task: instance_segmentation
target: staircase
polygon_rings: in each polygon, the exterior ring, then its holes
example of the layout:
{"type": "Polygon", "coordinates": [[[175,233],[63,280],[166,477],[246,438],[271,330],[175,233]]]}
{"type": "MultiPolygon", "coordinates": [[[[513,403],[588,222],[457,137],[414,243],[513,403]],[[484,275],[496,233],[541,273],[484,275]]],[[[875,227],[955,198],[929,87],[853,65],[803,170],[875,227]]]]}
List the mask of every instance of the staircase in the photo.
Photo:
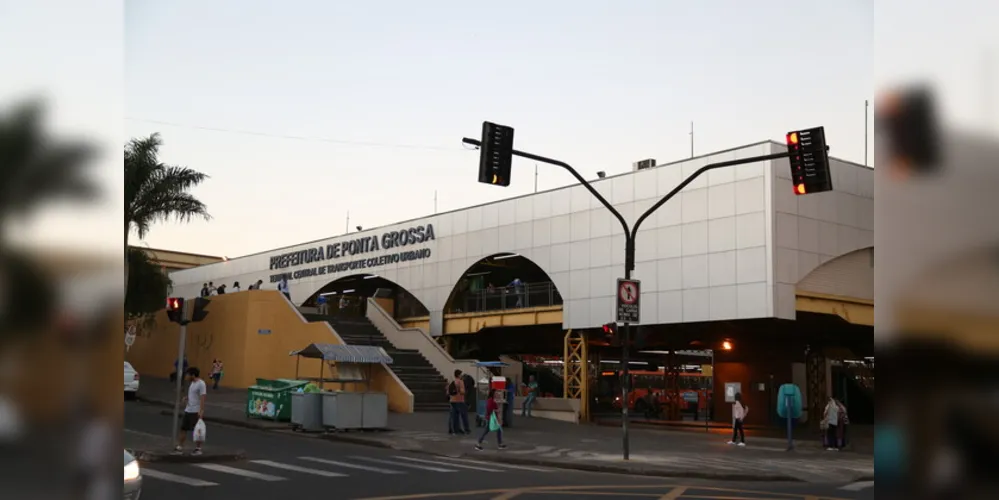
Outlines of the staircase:
{"type": "Polygon", "coordinates": [[[347,345],[368,345],[382,347],[394,361],[388,366],[414,395],[414,411],[447,411],[449,407],[446,395],[447,380],[416,350],[396,349],[367,318],[361,317],[342,318],[312,314],[302,314],[309,321],[327,321],[347,345]]]}

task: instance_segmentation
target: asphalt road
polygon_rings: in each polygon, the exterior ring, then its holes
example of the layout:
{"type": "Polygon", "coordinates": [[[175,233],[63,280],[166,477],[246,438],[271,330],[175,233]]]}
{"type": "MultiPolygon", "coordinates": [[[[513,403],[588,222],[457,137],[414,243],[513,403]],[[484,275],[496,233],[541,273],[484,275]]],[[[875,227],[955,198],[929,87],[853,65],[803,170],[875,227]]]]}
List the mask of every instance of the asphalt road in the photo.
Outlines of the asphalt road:
{"type": "MultiPolygon", "coordinates": [[[[840,484],[824,485],[797,483],[733,483],[675,478],[655,478],[509,465],[463,458],[456,459],[332,442],[299,435],[259,431],[211,424],[208,429],[206,448],[212,446],[246,451],[246,461],[215,464],[145,464],[142,500],[243,500],[247,498],[303,498],[307,495],[336,499],[409,499],[442,498],[466,499],[605,498],[614,494],[636,498],[799,498],[874,498],[873,488],[840,484]]],[[[126,429],[168,436],[171,418],[160,414],[161,408],[127,401],[125,412],[126,429]]]]}

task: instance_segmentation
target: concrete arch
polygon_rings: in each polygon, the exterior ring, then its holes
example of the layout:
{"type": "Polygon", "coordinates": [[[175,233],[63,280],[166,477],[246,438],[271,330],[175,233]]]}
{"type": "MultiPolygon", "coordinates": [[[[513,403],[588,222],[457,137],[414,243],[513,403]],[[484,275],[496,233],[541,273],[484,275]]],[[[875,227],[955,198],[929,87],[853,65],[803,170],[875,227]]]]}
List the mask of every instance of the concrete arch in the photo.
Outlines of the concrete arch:
{"type": "Polygon", "coordinates": [[[846,253],[821,264],[807,272],[799,281],[795,287],[798,294],[815,294],[829,296],[843,297],[868,301],[874,301],[874,247],[872,246],[846,253]]]}
{"type": "Polygon", "coordinates": [[[452,287],[442,307],[444,314],[490,310],[491,304],[481,301],[490,300],[481,291],[486,289],[491,285],[496,288],[503,288],[517,278],[527,285],[524,300],[524,307],[562,305],[563,299],[559,286],[552,275],[532,259],[530,255],[522,253],[500,252],[481,258],[464,270],[452,287]]]}
{"type": "MultiPolygon", "coordinates": [[[[367,273],[361,273],[340,277],[330,281],[313,292],[301,305],[307,307],[313,307],[320,294],[325,294],[332,305],[341,296],[346,295],[355,299],[375,296],[376,291],[380,289],[386,289],[390,292],[384,297],[379,296],[379,298],[390,299],[393,305],[387,312],[395,317],[422,316],[429,315],[429,309],[423,301],[401,284],[379,275],[367,273]]],[[[330,309],[336,309],[335,305],[330,309]]]]}

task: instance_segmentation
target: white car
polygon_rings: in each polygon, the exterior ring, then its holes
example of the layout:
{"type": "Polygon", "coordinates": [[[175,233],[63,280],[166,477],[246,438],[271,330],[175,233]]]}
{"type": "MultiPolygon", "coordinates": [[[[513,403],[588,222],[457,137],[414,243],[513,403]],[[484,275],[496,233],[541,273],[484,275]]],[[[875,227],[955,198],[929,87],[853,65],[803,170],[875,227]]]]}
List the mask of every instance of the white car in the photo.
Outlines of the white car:
{"type": "Polygon", "coordinates": [[[140,377],[137,371],[126,361],[124,363],[124,394],[127,399],[132,399],[136,396],[140,383],[140,377]]]}

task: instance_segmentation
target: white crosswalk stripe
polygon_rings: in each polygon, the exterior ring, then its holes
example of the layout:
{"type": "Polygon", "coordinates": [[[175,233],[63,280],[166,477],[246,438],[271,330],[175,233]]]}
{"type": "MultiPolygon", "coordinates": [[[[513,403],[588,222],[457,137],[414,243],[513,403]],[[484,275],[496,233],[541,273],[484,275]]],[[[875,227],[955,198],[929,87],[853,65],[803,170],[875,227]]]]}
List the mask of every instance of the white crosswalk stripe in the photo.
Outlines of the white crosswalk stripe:
{"type": "Polygon", "coordinates": [[[206,487],[217,486],[218,483],[211,482],[198,479],[155,470],[147,468],[142,468],[141,473],[144,478],[148,477],[166,481],[178,483],[196,487],[206,487]]]}
{"type": "Polygon", "coordinates": [[[444,473],[457,472],[457,470],[416,464],[394,461],[358,456],[352,456],[350,458],[388,465],[392,465],[400,467],[407,467],[424,470],[444,473]]]}
{"type": "Polygon", "coordinates": [[[854,491],[854,492],[863,490],[874,487],[875,483],[874,481],[860,481],[838,488],[841,490],[850,491],[854,491]]]}
{"type": "Polygon", "coordinates": [[[214,471],[260,480],[273,482],[287,480],[283,477],[270,475],[224,465],[211,463],[203,463],[201,464],[192,464],[193,466],[214,471]]]}
{"type": "Polygon", "coordinates": [[[361,470],[383,474],[393,475],[394,474],[406,474],[406,472],[399,471],[351,463],[313,457],[304,457],[297,457],[302,460],[325,464],[340,467],[361,470]]]}
{"type": "Polygon", "coordinates": [[[510,469],[546,473],[552,472],[554,470],[516,464],[511,464],[492,462],[486,462],[466,459],[464,458],[438,457],[434,458],[440,460],[447,462],[453,462],[457,461],[464,464],[472,464],[488,466],[493,466],[510,469]]]}
{"type": "Polygon", "coordinates": [[[428,460],[402,456],[395,456],[396,459],[439,466],[455,467],[486,472],[504,472],[503,470],[487,467],[468,465],[464,463],[452,463],[428,460]]]}
{"type": "Polygon", "coordinates": [[[260,465],[286,470],[328,477],[346,477],[346,475],[325,470],[304,467],[267,460],[253,460],[250,462],[260,465]]]}

